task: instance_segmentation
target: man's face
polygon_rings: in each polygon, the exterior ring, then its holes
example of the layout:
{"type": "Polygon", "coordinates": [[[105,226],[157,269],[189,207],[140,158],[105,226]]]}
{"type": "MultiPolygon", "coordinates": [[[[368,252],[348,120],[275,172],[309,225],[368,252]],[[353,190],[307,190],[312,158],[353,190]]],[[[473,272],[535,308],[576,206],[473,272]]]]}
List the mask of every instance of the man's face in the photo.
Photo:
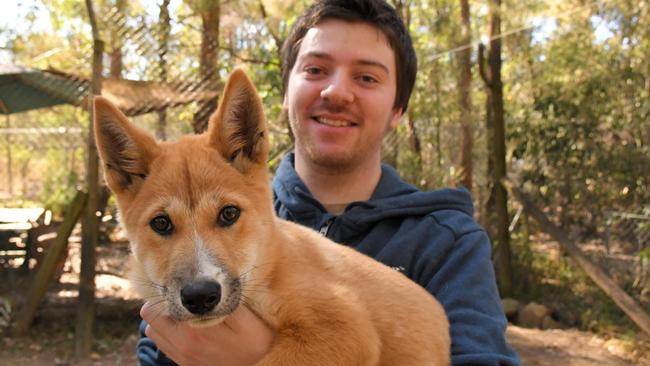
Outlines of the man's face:
{"type": "Polygon", "coordinates": [[[379,159],[381,142],[386,132],[398,125],[401,109],[395,110],[393,106],[396,94],[396,76],[395,57],[386,37],[379,29],[365,23],[354,23],[337,20],[325,20],[309,30],[303,39],[293,68],[290,75],[283,106],[288,109],[290,122],[295,135],[297,156],[311,163],[326,167],[341,169],[355,166],[369,159],[379,159]]]}

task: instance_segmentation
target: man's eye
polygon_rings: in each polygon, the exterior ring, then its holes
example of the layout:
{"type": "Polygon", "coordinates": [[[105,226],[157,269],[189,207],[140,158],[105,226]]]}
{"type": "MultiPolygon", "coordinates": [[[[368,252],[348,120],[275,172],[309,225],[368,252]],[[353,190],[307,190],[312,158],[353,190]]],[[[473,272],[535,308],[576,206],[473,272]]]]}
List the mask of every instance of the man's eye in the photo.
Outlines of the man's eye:
{"type": "Polygon", "coordinates": [[[378,81],[377,79],[369,75],[363,75],[359,78],[365,83],[377,83],[378,81]]]}
{"type": "Polygon", "coordinates": [[[313,75],[317,75],[322,74],[322,69],[321,69],[317,67],[308,67],[304,69],[307,74],[313,75]]]}
{"type": "Polygon", "coordinates": [[[151,220],[149,224],[152,229],[153,230],[160,235],[165,236],[172,234],[173,230],[173,225],[169,217],[165,215],[158,215],[151,220]]]}

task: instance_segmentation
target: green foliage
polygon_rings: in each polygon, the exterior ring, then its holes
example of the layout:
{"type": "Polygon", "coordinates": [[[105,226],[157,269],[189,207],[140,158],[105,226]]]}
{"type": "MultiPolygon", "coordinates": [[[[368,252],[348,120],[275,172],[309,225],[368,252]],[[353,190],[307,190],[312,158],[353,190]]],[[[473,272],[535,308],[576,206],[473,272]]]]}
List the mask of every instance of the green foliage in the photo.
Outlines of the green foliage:
{"type": "Polygon", "coordinates": [[[65,169],[67,157],[57,151],[49,151],[47,159],[49,163],[45,171],[45,178],[42,189],[39,196],[39,200],[45,208],[51,209],[55,215],[59,215],[64,212],[66,208],[72,201],[76,193],[79,182],[79,177],[76,171],[65,169]]]}
{"type": "MultiPolygon", "coordinates": [[[[594,30],[588,17],[582,17],[571,23],[565,24],[557,31],[557,36],[529,51],[530,73],[533,77],[526,100],[511,96],[509,141],[513,158],[522,162],[521,178],[540,188],[543,206],[562,207],[558,212],[562,225],[577,225],[583,228],[583,234],[592,236],[603,230],[605,211],[639,207],[650,199],[649,185],[650,153],[648,135],[644,131],[650,110],[643,91],[646,77],[642,68],[630,66],[633,58],[622,37],[616,36],[602,44],[594,39],[594,30]]],[[[625,21],[621,20],[614,31],[622,31],[625,21]]],[[[519,88],[517,80],[511,80],[513,91],[519,88]]]]}
{"type": "MultiPolygon", "coordinates": [[[[546,244],[550,249],[533,248],[533,244],[527,236],[518,231],[513,235],[511,243],[513,247],[514,258],[514,277],[518,279],[516,292],[520,300],[542,303],[554,309],[554,313],[563,325],[605,334],[625,334],[635,328],[634,324],[600,288],[596,286],[588,276],[568,257],[557,251],[556,244],[546,244]]],[[[631,282],[626,285],[631,287],[631,282]]]]}
{"type": "Polygon", "coordinates": [[[417,186],[422,187],[430,186],[440,182],[432,182],[436,177],[432,177],[427,180],[427,177],[423,176],[421,171],[422,161],[421,155],[417,154],[413,150],[406,146],[401,148],[398,156],[397,165],[401,170],[401,174],[402,178],[409,182],[411,182],[417,186]]]}

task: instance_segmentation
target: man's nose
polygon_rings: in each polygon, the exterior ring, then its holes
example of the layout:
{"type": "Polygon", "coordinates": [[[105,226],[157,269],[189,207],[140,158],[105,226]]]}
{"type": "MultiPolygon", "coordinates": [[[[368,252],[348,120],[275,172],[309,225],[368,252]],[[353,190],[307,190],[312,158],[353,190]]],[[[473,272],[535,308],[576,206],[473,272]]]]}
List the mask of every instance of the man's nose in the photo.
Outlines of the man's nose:
{"type": "Polygon", "coordinates": [[[354,94],[351,88],[350,81],[344,76],[340,75],[336,75],[331,78],[325,88],[320,93],[321,98],[325,99],[333,104],[342,104],[351,103],[354,99],[354,94]]]}

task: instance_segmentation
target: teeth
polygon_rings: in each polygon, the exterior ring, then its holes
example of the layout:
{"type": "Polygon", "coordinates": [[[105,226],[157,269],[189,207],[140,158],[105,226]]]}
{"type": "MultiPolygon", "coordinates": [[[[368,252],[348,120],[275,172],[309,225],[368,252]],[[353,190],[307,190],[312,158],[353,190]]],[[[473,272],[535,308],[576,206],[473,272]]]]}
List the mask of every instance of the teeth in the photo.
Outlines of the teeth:
{"type": "Polygon", "coordinates": [[[317,121],[322,124],[335,127],[344,127],[351,126],[353,125],[349,122],[344,120],[336,120],[325,118],[317,118],[317,121]]]}

